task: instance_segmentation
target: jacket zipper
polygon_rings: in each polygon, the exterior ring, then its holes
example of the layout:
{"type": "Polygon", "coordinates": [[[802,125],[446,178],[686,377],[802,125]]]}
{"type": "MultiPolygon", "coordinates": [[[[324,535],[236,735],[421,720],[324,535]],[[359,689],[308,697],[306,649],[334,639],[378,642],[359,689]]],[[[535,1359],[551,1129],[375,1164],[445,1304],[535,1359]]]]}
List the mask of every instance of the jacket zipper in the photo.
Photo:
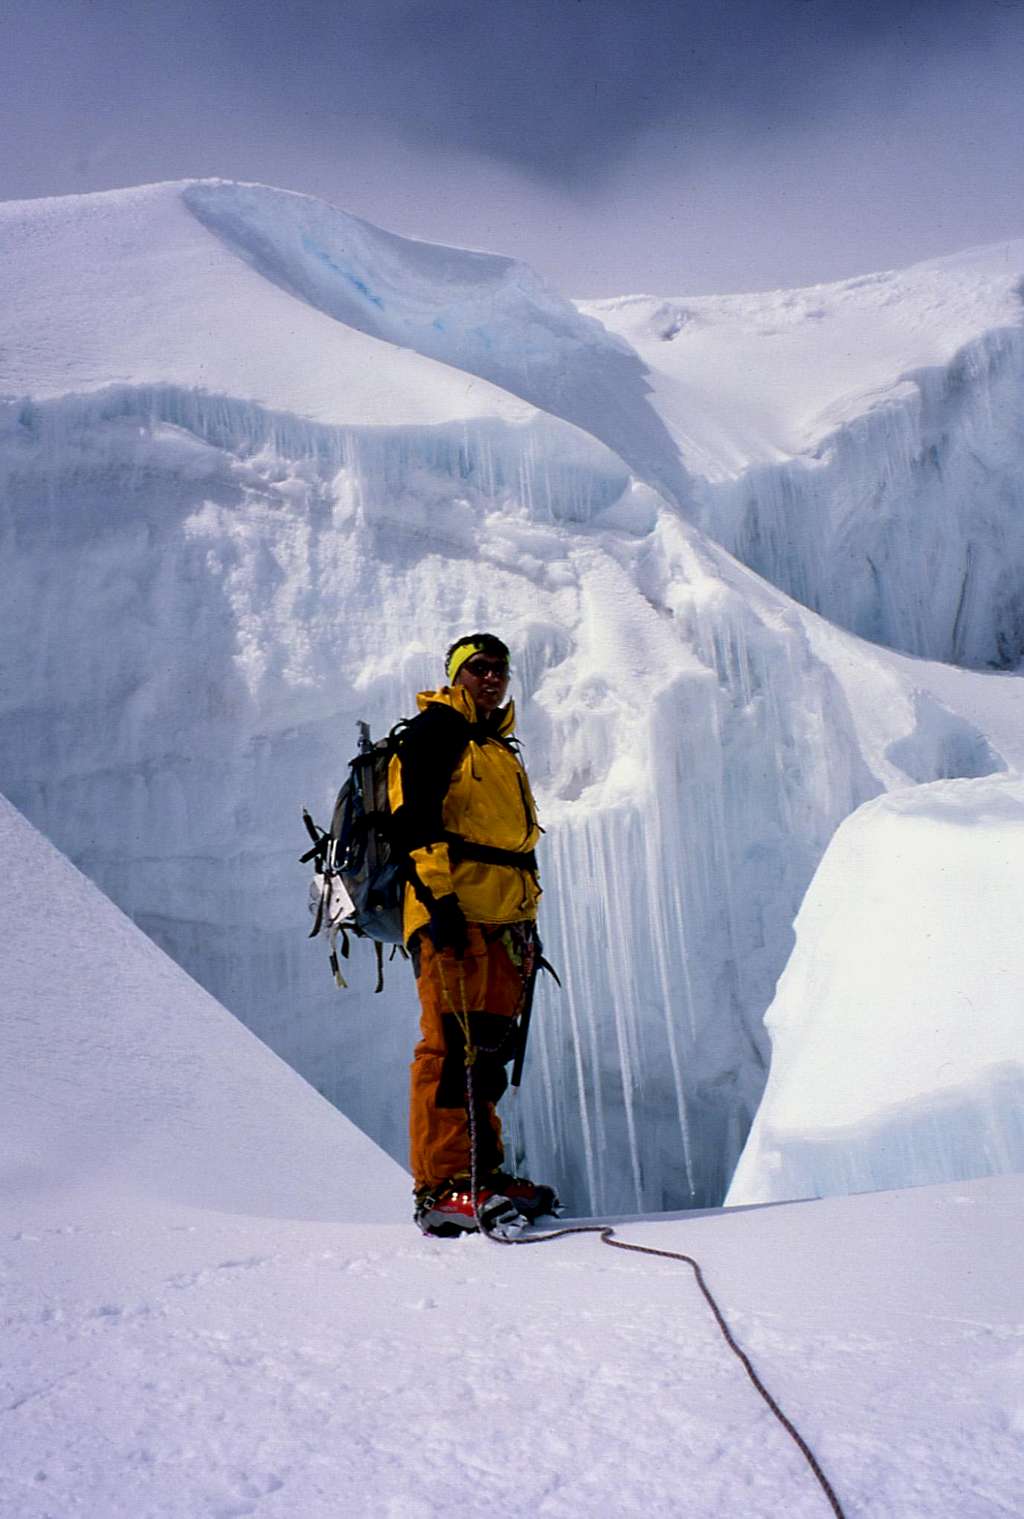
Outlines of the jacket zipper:
{"type": "Polygon", "coordinates": [[[527,792],[522,773],[517,770],[517,780],[521,798],[526,826],[523,843],[527,843],[531,832],[536,824],[536,820],[531,811],[527,792]]]}

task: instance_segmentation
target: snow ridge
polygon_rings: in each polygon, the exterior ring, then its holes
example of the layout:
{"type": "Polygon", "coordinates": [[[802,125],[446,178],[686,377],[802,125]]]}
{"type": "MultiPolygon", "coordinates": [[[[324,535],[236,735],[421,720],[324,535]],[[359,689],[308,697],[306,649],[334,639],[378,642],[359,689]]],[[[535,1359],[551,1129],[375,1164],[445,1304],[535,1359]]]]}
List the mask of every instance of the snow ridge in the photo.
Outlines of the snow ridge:
{"type": "Polygon", "coordinates": [[[649,401],[645,367],[632,348],[545,285],[529,267],[507,258],[413,241],[383,231],[312,198],[261,186],[208,181],[185,186],[181,199],[197,218],[264,276],[349,327],[474,374],[595,435],[622,458],[637,475],[679,502],[689,493],[678,448],[649,401]]]}

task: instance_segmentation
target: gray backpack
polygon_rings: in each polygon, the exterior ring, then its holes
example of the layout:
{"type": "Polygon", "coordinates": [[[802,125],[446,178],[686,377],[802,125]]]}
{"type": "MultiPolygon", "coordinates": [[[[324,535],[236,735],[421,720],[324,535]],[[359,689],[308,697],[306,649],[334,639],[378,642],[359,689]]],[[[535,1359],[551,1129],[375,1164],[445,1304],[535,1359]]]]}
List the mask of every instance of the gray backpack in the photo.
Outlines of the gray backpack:
{"type": "Polygon", "coordinates": [[[398,723],[386,737],[373,742],[367,722],[359,722],[359,750],[350,763],[349,774],[338,794],[329,830],[319,829],[305,808],[302,817],[314,845],[300,859],[314,866],[309,905],[314,921],[309,937],[327,936],[331,969],[339,986],[348,985],[340,971],[337,940],[341,939],[341,958],[349,958],[349,934],[374,941],[378,967],[377,992],[383,987],[383,949],[386,944],[403,953],[402,917],[405,877],[402,861],[393,851],[390,809],[388,799],[388,768],[405,722],[398,723]]]}

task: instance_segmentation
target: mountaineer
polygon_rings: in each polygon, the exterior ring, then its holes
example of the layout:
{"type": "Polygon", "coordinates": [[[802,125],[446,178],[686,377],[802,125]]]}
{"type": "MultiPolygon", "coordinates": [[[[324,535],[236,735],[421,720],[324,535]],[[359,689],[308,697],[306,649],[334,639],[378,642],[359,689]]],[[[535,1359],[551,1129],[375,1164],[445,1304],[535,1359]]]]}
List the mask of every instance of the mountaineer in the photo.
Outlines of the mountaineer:
{"type": "Polygon", "coordinates": [[[412,957],[421,1007],[421,1036],[411,1066],[410,1133],[416,1221],[424,1233],[453,1237],[480,1227],[491,1233],[513,1234],[523,1223],[558,1207],[553,1189],[504,1172],[501,1122],[494,1107],[508,1085],[506,1064],[520,1056],[536,973],[543,959],[535,925],[540,888],[534,851],[541,832],[526,772],[514,736],[514,704],[505,702],[509,679],[509,648],[493,634],[481,633],[458,638],[446,654],[446,685],[418,696],[419,713],[406,727],[389,768],[388,785],[394,840],[406,874],[402,934],[412,957]]]}

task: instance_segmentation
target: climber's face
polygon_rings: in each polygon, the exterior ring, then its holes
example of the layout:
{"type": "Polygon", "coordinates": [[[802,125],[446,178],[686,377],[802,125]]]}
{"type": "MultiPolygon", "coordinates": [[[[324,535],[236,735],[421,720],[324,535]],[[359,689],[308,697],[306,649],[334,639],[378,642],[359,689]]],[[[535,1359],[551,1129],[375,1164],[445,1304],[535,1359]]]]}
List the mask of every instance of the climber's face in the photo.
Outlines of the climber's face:
{"type": "Polygon", "coordinates": [[[480,712],[487,714],[495,710],[503,704],[509,683],[509,667],[504,660],[483,653],[475,655],[463,664],[456,679],[464,685],[480,712]]]}

